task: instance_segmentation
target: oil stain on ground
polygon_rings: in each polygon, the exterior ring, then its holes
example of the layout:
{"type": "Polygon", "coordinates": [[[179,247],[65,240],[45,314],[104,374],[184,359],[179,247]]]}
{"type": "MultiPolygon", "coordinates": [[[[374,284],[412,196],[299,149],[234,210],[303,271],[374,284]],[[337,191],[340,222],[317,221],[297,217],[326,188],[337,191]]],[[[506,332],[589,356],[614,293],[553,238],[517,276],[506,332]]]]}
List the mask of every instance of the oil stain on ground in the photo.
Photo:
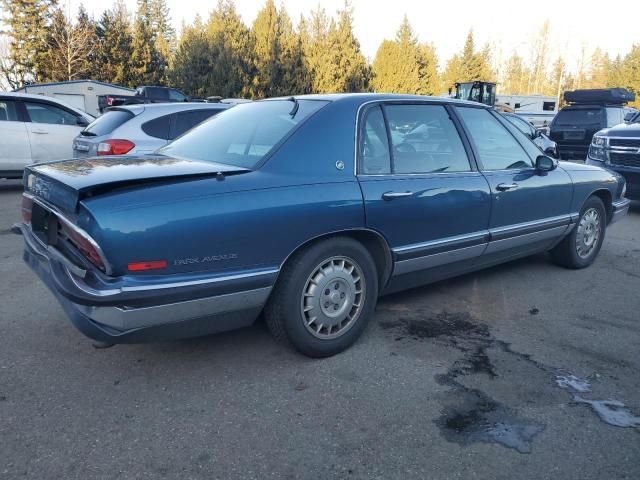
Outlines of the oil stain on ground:
{"type": "Polygon", "coordinates": [[[442,411],[442,415],[434,421],[447,441],[466,446],[475,443],[496,443],[523,453],[530,453],[532,439],[544,430],[545,426],[519,417],[513,410],[492,399],[485,393],[477,389],[470,389],[457,380],[459,376],[483,374],[495,379],[498,375],[487,353],[489,349],[496,346],[510,353],[515,353],[510,350],[508,345],[498,342],[491,334],[487,325],[478,322],[469,313],[452,313],[444,312],[423,318],[400,317],[396,320],[380,322],[380,326],[398,341],[406,339],[433,341],[453,347],[462,352],[462,357],[455,361],[446,374],[437,376],[438,382],[451,388],[455,394],[456,404],[445,407],[442,411]]]}

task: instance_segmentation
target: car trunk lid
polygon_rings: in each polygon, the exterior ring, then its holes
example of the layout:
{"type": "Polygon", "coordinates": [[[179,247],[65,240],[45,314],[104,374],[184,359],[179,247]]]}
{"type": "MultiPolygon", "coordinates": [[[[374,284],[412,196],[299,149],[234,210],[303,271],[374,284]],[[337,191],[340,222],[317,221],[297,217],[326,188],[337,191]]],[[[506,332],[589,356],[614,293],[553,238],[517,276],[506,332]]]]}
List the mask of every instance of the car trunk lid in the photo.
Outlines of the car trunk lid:
{"type": "Polygon", "coordinates": [[[186,160],[160,155],[149,155],[145,156],[125,156],[121,157],[77,159],[31,165],[25,169],[24,182],[25,190],[67,212],[75,212],[78,203],[82,198],[102,193],[125,186],[137,186],[166,181],[181,181],[199,177],[239,174],[251,171],[245,168],[211,162],[186,160]]]}

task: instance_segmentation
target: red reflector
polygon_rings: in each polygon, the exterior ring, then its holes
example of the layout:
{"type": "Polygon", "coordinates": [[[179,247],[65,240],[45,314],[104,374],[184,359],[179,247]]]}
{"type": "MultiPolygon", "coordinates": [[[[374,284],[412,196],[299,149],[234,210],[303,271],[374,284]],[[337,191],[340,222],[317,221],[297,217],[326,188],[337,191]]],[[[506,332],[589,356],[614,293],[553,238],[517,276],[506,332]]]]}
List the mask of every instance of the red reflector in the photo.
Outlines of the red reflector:
{"type": "Polygon", "coordinates": [[[22,219],[25,224],[31,224],[32,214],[33,200],[25,195],[23,195],[22,200],[22,219]]]}
{"type": "Polygon", "coordinates": [[[127,153],[135,147],[134,143],[128,140],[118,139],[109,139],[99,143],[97,150],[97,155],[122,155],[127,153]]]}
{"type": "Polygon", "coordinates": [[[167,260],[161,260],[159,261],[138,262],[128,263],[128,271],[143,271],[159,269],[163,269],[167,267],[167,260]]]}

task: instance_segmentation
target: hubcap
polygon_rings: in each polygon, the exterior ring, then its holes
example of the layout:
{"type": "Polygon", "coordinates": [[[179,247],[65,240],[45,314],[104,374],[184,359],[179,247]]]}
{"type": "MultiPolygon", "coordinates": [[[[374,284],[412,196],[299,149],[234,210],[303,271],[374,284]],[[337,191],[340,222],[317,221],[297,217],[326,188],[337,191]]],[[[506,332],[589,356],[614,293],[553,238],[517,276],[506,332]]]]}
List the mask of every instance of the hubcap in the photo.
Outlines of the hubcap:
{"type": "Polygon", "coordinates": [[[578,255],[584,259],[590,256],[596,247],[599,241],[601,232],[601,224],[600,215],[597,209],[591,208],[583,214],[580,220],[576,237],[576,250],[578,255]]]}
{"type": "Polygon", "coordinates": [[[365,284],[361,269],[355,261],[347,257],[333,257],[324,261],[316,267],[306,281],[301,300],[301,311],[307,330],[316,337],[322,339],[334,339],[346,333],[355,323],[361,313],[364,302],[365,284]]]}

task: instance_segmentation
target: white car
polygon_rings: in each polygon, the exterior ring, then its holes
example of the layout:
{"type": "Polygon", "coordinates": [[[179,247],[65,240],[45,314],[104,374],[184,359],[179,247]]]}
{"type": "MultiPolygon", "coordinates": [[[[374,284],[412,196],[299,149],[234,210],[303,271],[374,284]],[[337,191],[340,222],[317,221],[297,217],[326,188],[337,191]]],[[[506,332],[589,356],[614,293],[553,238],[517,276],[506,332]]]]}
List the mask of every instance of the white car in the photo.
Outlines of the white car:
{"type": "Polygon", "coordinates": [[[0,178],[21,178],[25,166],[31,163],[72,158],[73,154],[73,140],[83,128],[93,121],[94,117],[83,111],[50,97],[9,92],[0,92],[0,178]]]}

